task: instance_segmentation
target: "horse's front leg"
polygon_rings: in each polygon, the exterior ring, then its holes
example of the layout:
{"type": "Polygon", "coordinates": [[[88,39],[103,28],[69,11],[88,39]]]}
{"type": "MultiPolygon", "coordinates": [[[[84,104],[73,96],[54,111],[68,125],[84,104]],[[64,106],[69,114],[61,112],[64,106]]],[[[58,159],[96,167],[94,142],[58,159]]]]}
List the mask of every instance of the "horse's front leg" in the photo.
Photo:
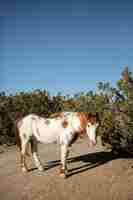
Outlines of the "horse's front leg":
{"type": "Polygon", "coordinates": [[[61,159],[60,172],[60,176],[65,177],[66,177],[67,167],[67,162],[66,164],[68,153],[68,145],[64,144],[61,144],[61,159]]]}
{"type": "Polygon", "coordinates": [[[31,150],[32,154],[35,164],[39,171],[43,171],[44,170],[43,165],[42,165],[38,155],[38,149],[37,142],[34,137],[33,139],[32,137],[31,144],[31,150]]]}

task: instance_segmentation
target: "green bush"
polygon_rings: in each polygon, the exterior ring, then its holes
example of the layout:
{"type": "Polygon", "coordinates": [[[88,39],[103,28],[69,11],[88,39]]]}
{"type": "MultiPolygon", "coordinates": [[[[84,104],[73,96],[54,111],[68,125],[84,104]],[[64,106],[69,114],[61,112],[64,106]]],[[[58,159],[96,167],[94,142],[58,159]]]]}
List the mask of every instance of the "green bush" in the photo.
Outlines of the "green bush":
{"type": "Polygon", "coordinates": [[[123,73],[123,75],[122,79],[118,82],[119,92],[123,96],[122,100],[118,97],[116,102],[112,103],[112,104],[107,110],[105,109],[102,115],[102,119],[101,124],[99,131],[102,137],[103,144],[110,145],[110,148],[112,148],[113,152],[118,153],[125,152],[133,154],[133,78],[132,73],[128,72],[128,68],[126,68],[123,73]],[[126,81],[125,78],[125,73],[126,75],[126,81]]]}

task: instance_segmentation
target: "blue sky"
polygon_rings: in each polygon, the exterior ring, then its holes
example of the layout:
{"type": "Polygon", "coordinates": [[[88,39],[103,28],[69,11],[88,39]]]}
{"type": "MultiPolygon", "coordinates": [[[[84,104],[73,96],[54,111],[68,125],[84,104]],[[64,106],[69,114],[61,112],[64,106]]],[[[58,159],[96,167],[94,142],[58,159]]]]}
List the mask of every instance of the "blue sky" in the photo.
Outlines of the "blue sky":
{"type": "Polygon", "coordinates": [[[0,91],[5,91],[9,94],[21,91],[31,91],[35,89],[46,89],[52,94],[56,94],[61,91],[64,94],[74,94],[81,91],[86,92],[90,90],[95,90],[99,81],[108,81],[114,86],[120,75],[125,65],[129,65],[130,70],[133,71],[133,0],[105,0],[38,0],[0,0],[0,91]]]}

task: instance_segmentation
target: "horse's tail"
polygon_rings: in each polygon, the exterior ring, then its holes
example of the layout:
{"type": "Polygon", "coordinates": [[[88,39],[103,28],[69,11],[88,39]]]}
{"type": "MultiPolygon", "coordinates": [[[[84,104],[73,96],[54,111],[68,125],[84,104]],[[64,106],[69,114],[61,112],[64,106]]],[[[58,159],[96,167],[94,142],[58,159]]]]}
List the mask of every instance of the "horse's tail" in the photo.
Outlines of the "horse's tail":
{"type": "MultiPolygon", "coordinates": [[[[22,121],[21,121],[23,117],[23,114],[21,113],[17,113],[16,115],[15,126],[15,130],[16,144],[21,152],[22,148],[22,144],[20,134],[20,129],[19,129],[22,123],[22,121]]],[[[28,156],[30,156],[30,152],[29,154],[30,150],[30,145],[32,145],[30,141],[29,142],[27,145],[26,152],[27,157],[28,156]]]]}
{"type": "Polygon", "coordinates": [[[23,117],[21,113],[17,113],[16,115],[15,124],[15,134],[16,140],[16,144],[21,152],[22,149],[21,142],[20,133],[19,126],[21,125],[19,125],[22,118],[23,117]]]}

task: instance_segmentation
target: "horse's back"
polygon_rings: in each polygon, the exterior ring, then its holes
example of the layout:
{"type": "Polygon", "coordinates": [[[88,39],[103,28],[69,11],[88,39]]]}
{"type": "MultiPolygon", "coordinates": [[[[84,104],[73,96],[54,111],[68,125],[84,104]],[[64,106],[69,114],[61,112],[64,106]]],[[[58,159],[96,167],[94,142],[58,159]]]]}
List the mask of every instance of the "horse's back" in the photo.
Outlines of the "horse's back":
{"type": "Polygon", "coordinates": [[[62,114],[60,115],[55,115],[55,117],[49,118],[47,118],[41,117],[35,114],[30,114],[22,118],[19,122],[19,129],[20,133],[22,136],[25,135],[29,138],[31,136],[35,136],[35,138],[39,141],[43,143],[51,143],[56,141],[57,142],[61,140],[70,140],[72,136],[72,132],[78,131],[80,126],[80,123],[76,113],[72,112],[62,112],[62,114]]]}

